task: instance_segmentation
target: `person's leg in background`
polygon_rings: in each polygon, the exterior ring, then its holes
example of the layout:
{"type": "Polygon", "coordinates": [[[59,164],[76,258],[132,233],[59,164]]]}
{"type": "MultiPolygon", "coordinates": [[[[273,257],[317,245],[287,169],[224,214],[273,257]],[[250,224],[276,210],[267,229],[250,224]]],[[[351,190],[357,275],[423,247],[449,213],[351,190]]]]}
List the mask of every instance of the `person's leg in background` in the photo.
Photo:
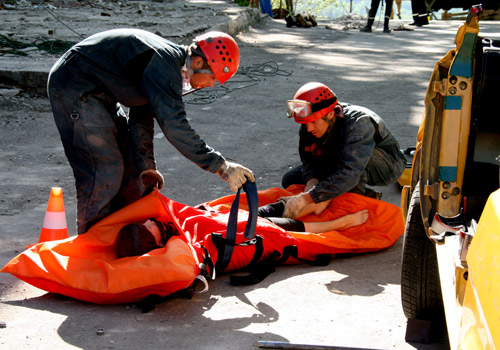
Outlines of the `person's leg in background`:
{"type": "Polygon", "coordinates": [[[368,16],[367,25],[360,30],[362,32],[372,32],[372,26],[374,22],[377,11],[380,4],[380,0],[372,0],[370,9],[368,13],[368,16]]]}
{"type": "Polygon", "coordinates": [[[425,0],[413,0],[411,1],[412,13],[414,22],[409,24],[412,25],[421,26],[429,24],[428,19],[428,15],[425,0]]]}
{"type": "Polygon", "coordinates": [[[401,10],[402,0],[395,0],[397,7],[397,15],[398,19],[401,19],[401,10]]]}
{"type": "Polygon", "coordinates": [[[268,15],[272,20],[273,17],[271,1],[269,0],[259,0],[260,8],[261,8],[261,12],[268,15]]]}
{"type": "Polygon", "coordinates": [[[384,23],[383,32],[386,33],[390,33],[391,31],[391,29],[389,27],[389,22],[392,12],[393,4],[393,0],[385,0],[386,2],[386,8],[385,12],[384,23]]]}

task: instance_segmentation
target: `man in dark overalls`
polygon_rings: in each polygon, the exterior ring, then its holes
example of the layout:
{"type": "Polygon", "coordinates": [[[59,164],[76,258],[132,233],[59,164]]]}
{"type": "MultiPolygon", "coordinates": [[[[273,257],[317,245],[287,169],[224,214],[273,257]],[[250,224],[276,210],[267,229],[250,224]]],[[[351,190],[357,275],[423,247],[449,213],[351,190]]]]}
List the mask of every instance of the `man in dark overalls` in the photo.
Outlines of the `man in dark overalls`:
{"type": "Polygon", "coordinates": [[[219,32],[211,32],[198,36],[190,46],[178,45],[150,32],[134,29],[118,29],[95,34],[75,45],[56,62],[49,75],[48,92],[55,120],[65,152],[74,173],[77,192],[77,218],[78,234],[84,233],[99,220],[140,198],[144,190],[163,187],[163,176],[157,171],[153,148],[154,124],[155,119],[168,140],[180,153],[203,169],[219,175],[235,191],[248,179],[253,182],[254,178],[250,170],[237,163],[227,161],[223,156],[205,143],[191,127],[186,117],[185,107],[182,99],[183,87],[197,89],[215,85],[216,79],[222,84],[236,73],[240,60],[238,47],[232,36],[219,32]],[[122,105],[129,108],[128,116],[124,112],[122,105]]]}

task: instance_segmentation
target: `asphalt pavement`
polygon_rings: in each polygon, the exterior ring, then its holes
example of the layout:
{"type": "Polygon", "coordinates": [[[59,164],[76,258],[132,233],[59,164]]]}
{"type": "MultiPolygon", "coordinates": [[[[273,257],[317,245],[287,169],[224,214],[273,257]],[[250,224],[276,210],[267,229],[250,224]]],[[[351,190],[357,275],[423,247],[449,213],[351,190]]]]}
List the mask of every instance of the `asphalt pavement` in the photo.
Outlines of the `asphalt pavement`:
{"type": "MultiPolygon", "coordinates": [[[[245,349],[264,348],[267,342],[316,345],[318,349],[358,348],[369,349],[448,349],[445,339],[429,344],[407,343],[405,339],[406,321],[401,308],[400,280],[401,239],[385,251],[336,258],[326,268],[301,265],[282,266],[262,282],[254,286],[232,287],[226,274],[211,282],[209,292],[187,299],[173,297],[146,314],[134,305],[94,305],[46,293],[7,274],[0,274],[0,326],[0,349],[245,349]]],[[[392,34],[382,33],[382,25],[377,23],[373,33],[358,32],[364,20],[320,21],[316,28],[287,28],[284,20],[275,20],[238,9],[234,3],[223,1],[177,1],[176,17],[183,16],[181,2],[190,7],[214,8],[216,22],[205,28],[223,29],[236,20],[239,24],[233,32],[241,51],[240,72],[223,87],[219,87],[186,97],[188,116],[191,124],[204,140],[230,160],[238,161],[254,171],[260,189],[280,186],[282,173],[299,163],[297,147],[297,124],[286,118],[285,103],[302,84],[311,81],[325,82],[337,93],[339,100],[368,107],[383,117],[403,148],[413,146],[423,110],[423,102],[429,78],[436,61],[453,47],[453,40],[461,21],[432,21],[428,27],[416,28],[408,26],[408,21],[391,21],[392,34]]],[[[66,213],[70,235],[74,234],[76,200],[70,167],[65,159],[45,97],[22,92],[16,96],[0,96],[0,123],[1,167],[0,266],[4,265],[27,245],[37,241],[45,212],[50,186],[63,186],[66,213]]],[[[204,172],[185,159],[158,133],[155,139],[155,149],[159,170],[165,175],[166,185],[162,193],[179,202],[194,205],[229,194],[230,190],[217,176],[204,172]]],[[[56,55],[40,57],[33,54],[32,59],[17,59],[18,69],[4,68],[0,70],[46,73],[57,59],[56,55]]],[[[382,200],[400,206],[400,188],[395,185],[377,189],[383,192],[382,200]]],[[[482,22],[481,35],[500,37],[500,22],[482,22]]],[[[17,58],[0,56],[0,67],[6,67],[17,58]]],[[[168,21],[155,20],[164,33],[169,32],[168,21]]],[[[194,11],[185,11],[185,21],[189,21],[194,11]]],[[[157,2],[133,2],[154,7],[157,2]]],[[[177,33],[176,38],[183,41],[188,34],[177,33]]],[[[148,30],[147,21],[135,26],[148,30]]],[[[65,29],[57,27],[59,34],[65,29]]]]}

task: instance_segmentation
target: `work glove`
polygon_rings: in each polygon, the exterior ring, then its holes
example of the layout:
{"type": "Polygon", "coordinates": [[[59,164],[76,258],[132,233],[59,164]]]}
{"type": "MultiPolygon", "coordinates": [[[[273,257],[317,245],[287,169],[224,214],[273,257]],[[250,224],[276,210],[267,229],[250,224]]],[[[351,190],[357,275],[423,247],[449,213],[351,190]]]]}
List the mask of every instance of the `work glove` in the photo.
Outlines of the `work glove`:
{"type": "Polygon", "coordinates": [[[162,175],[157,170],[153,169],[147,169],[149,170],[144,170],[140,175],[141,182],[143,186],[146,190],[150,190],[156,187],[160,190],[163,188],[164,184],[164,179],[162,175]]]}
{"type": "Polygon", "coordinates": [[[256,182],[252,171],[241,165],[233,162],[225,161],[221,167],[217,172],[221,179],[227,182],[233,192],[237,192],[237,190],[247,181],[247,177],[250,182],[256,182]]]}
{"type": "Polygon", "coordinates": [[[294,196],[282,197],[277,200],[285,202],[285,208],[283,214],[283,218],[289,218],[294,219],[306,206],[306,205],[313,202],[312,198],[308,192],[303,192],[294,196]]]}

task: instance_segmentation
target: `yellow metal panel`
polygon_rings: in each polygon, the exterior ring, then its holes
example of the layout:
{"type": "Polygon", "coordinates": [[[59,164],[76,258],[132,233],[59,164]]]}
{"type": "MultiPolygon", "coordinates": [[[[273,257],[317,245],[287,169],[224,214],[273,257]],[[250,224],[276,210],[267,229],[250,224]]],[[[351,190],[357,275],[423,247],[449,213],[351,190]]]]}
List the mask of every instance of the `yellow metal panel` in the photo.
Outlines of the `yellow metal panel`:
{"type": "Polygon", "coordinates": [[[410,185],[411,183],[411,168],[408,168],[404,170],[401,176],[398,180],[399,185],[404,186],[410,185]]]}
{"type": "Polygon", "coordinates": [[[443,113],[443,133],[441,136],[441,148],[439,165],[441,185],[440,192],[440,200],[438,204],[438,210],[440,214],[448,217],[458,215],[461,205],[461,194],[463,181],[463,177],[467,153],[470,124],[471,101],[473,84],[471,78],[455,77],[452,84],[448,80],[447,89],[448,92],[453,89],[453,98],[460,103],[460,110],[455,106],[450,109],[446,109],[443,113]]]}
{"type": "Polygon", "coordinates": [[[442,121],[444,131],[441,140],[440,166],[457,167],[458,161],[459,140],[461,120],[461,110],[446,110],[443,114],[443,123],[442,121]]]}
{"type": "Polygon", "coordinates": [[[456,234],[452,236],[446,237],[445,244],[437,244],[435,245],[437,257],[441,290],[442,294],[449,340],[451,349],[456,349],[459,337],[459,329],[461,310],[460,306],[457,301],[457,297],[456,265],[458,258],[459,238],[456,234]]]}
{"type": "Polygon", "coordinates": [[[449,75],[445,85],[444,98],[444,109],[443,114],[439,164],[439,180],[441,184],[437,209],[441,215],[451,217],[459,214],[461,206],[461,196],[465,163],[467,155],[473,82],[474,53],[478,32],[477,17],[471,23],[460,28],[456,35],[457,51],[449,70],[449,75]]]}
{"type": "MultiPolygon", "coordinates": [[[[484,328],[488,333],[488,337],[493,343],[492,347],[500,349],[500,189],[491,194],[484,209],[479,222],[467,256],[467,261],[469,268],[469,277],[471,284],[470,286],[477,297],[477,303],[471,303],[466,306],[466,302],[471,301],[471,296],[464,301],[464,308],[468,308],[475,315],[484,314],[484,328]]],[[[468,289],[466,293],[470,293],[468,289]]]]}
{"type": "Polygon", "coordinates": [[[408,208],[410,200],[410,186],[408,185],[404,185],[401,192],[401,208],[403,217],[406,223],[408,208]]]}
{"type": "Polygon", "coordinates": [[[462,314],[460,327],[459,344],[458,349],[463,350],[494,350],[495,347],[483,314],[480,301],[470,281],[468,281],[464,298],[464,306],[462,310],[462,314]]]}

